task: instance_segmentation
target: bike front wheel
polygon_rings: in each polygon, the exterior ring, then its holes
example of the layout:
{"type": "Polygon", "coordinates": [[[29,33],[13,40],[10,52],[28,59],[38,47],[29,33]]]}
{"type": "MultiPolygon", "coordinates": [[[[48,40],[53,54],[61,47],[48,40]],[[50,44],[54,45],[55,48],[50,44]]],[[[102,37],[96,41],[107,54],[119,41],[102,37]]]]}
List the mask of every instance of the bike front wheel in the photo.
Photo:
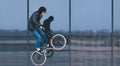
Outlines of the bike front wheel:
{"type": "Polygon", "coordinates": [[[31,55],[31,60],[34,65],[43,65],[46,61],[46,56],[43,52],[43,54],[37,51],[34,51],[31,55]]]}
{"type": "Polygon", "coordinates": [[[61,34],[57,34],[53,36],[51,40],[51,45],[55,50],[59,50],[63,49],[66,45],[66,38],[61,34]]]}

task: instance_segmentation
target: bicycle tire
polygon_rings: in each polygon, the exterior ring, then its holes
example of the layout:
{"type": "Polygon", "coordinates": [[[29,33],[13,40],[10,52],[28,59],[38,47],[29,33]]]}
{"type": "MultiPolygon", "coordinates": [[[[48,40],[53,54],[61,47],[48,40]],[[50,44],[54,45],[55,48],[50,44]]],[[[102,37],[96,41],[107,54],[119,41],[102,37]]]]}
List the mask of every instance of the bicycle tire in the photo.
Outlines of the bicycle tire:
{"type": "Polygon", "coordinates": [[[34,51],[31,55],[31,60],[34,65],[43,65],[46,61],[46,55],[41,53],[37,51],[34,51]]]}
{"type": "Polygon", "coordinates": [[[53,56],[54,54],[54,53],[53,49],[47,49],[47,52],[46,57],[49,58],[53,56]]]}
{"type": "Polygon", "coordinates": [[[66,45],[66,38],[61,34],[56,34],[52,37],[51,41],[51,45],[55,50],[59,50],[63,49],[66,45]],[[61,45],[63,46],[60,46],[61,45]]]}

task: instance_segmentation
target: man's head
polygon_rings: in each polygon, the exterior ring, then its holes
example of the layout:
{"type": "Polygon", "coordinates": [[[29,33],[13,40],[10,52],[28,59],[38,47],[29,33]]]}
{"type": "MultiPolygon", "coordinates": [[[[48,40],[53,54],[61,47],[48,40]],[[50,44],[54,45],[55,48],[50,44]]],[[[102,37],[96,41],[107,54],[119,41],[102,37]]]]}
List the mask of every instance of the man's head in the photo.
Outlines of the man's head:
{"type": "Polygon", "coordinates": [[[45,14],[47,9],[44,7],[40,7],[38,10],[41,15],[44,15],[45,14]]]}

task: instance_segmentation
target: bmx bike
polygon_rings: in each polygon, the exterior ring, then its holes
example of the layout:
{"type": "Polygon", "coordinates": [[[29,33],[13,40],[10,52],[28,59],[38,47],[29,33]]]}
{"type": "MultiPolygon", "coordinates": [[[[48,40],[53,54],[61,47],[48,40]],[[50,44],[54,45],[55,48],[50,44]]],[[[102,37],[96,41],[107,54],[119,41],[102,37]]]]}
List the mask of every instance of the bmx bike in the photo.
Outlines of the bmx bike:
{"type": "MultiPolygon", "coordinates": [[[[65,36],[61,34],[56,34],[52,32],[44,31],[48,39],[48,43],[47,48],[42,50],[43,51],[37,51],[37,50],[32,53],[31,56],[31,60],[34,65],[43,65],[46,61],[46,59],[52,56],[53,56],[54,52],[53,50],[60,50],[64,48],[65,48],[67,42],[65,36]]],[[[42,41],[41,44],[44,44],[42,41]]],[[[42,46],[41,47],[42,49],[42,46]]]]}

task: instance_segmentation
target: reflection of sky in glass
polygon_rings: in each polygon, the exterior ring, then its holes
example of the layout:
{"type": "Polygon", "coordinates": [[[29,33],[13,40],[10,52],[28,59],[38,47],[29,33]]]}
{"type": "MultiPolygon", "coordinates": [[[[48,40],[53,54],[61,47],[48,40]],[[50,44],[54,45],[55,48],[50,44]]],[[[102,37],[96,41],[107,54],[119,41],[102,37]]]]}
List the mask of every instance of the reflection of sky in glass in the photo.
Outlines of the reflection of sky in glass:
{"type": "MultiPolygon", "coordinates": [[[[111,31],[111,0],[72,0],[72,28],[73,32],[75,30],[91,30],[95,31],[100,30],[107,30],[111,31]]],[[[120,1],[118,2],[114,4],[118,5],[116,7],[115,5],[116,9],[115,8],[116,12],[117,16],[116,15],[115,19],[119,19],[120,16],[119,14],[118,16],[118,12],[120,15],[119,11],[120,13],[120,8],[118,8],[120,4],[119,5],[117,3],[120,3],[120,2],[120,1]]],[[[116,26],[113,26],[116,28],[120,30],[120,26],[117,25],[120,25],[120,21],[119,23],[120,20],[118,20],[118,22],[115,21],[116,26]]]]}
{"type": "MultiPolygon", "coordinates": [[[[27,0],[0,0],[0,9],[1,7],[0,15],[1,13],[0,18],[0,29],[18,29],[22,30],[27,29],[27,0]]],[[[47,14],[42,18],[41,22],[49,16],[51,15],[55,17],[55,19],[53,23],[52,24],[52,29],[55,30],[69,30],[69,3],[68,1],[70,0],[29,0],[30,4],[30,17],[31,15],[34,11],[39,10],[37,9],[41,6],[45,6],[47,9],[47,14]]]]}
{"type": "MultiPolygon", "coordinates": [[[[72,9],[72,30],[95,30],[93,31],[99,30],[106,29],[110,31],[111,29],[111,0],[72,0],[72,5],[71,3],[72,9]]],[[[23,30],[27,29],[27,1],[25,0],[0,0],[0,9],[1,7],[0,16],[0,29],[18,29],[23,30]]],[[[42,18],[41,22],[49,16],[52,15],[56,18],[55,19],[54,23],[52,23],[52,29],[55,30],[69,30],[69,0],[30,0],[30,15],[41,6],[44,5],[47,9],[48,10],[46,15],[42,18]]],[[[113,9],[115,9],[114,13],[115,11],[114,17],[115,21],[114,25],[114,29],[119,30],[120,30],[120,18],[119,20],[120,14],[120,0],[114,0],[115,8],[113,9]]]]}
{"type": "Polygon", "coordinates": [[[42,22],[51,15],[54,16],[55,20],[53,21],[52,26],[51,26],[53,30],[63,30],[68,31],[69,29],[69,0],[42,0],[44,1],[40,0],[30,0],[30,17],[31,15],[34,11],[39,10],[37,9],[41,6],[45,6],[47,8],[47,12],[45,16],[44,15],[41,21],[42,22]]]}
{"type": "Polygon", "coordinates": [[[114,0],[115,2],[114,1],[115,5],[114,3],[114,10],[115,8],[114,13],[114,30],[120,30],[120,0],[114,0]]]}
{"type": "Polygon", "coordinates": [[[25,0],[0,0],[0,29],[8,29],[6,30],[15,29],[19,29],[23,30],[27,29],[26,24],[27,26],[27,6],[26,5],[27,1],[25,0]]]}
{"type": "Polygon", "coordinates": [[[73,24],[72,28],[75,28],[72,30],[78,30],[79,27],[79,30],[92,30],[96,31],[97,30],[106,29],[110,30],[111,26],[111,10],[110,12],[111,8],[111,1],[109,0],[80,0],[80,1],[78,0],[73,1],[73,0],[72,1],[72,16],[73,14],[72,19],[72,26],[73,24]],[[79,1],[79,3],[77,2],[79,1]]]}

